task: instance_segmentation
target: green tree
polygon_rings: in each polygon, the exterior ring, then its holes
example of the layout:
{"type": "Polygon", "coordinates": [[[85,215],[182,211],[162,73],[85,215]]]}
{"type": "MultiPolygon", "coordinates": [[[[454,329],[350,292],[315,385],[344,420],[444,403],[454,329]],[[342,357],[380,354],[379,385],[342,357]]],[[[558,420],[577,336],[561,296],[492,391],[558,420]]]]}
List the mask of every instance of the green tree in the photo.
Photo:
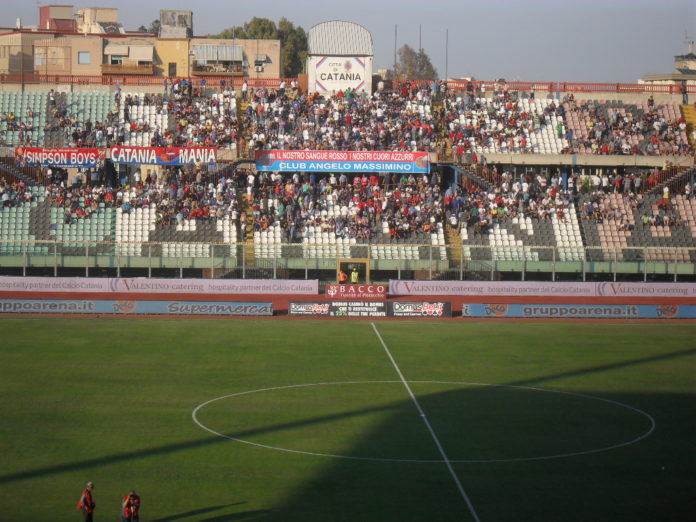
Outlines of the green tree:
{"type": "Polygon", "coordinates": [[[149,27],[142,25],[138,28],[138,31],[143,32],[157,34],[159,34],[161,24],[159,19],[157,19],[152,21],[149,27]]]}
{"type": "Polygon", "coordinates": [[[244,25],[228,28],[216,35],[212,35],[213,38],[230,39],[275,39],[280,40],[281,52],[281,77],[295,77],[304,70],[307,53],[307,35],[302,27],[297,27],[285,18],[281,18],[278,24],[266,18],[255,17],[244,25]]]}
{"type": "Polygon", "coordinates": [[[281,73],[282,77],[295,77],[304,71],[307,54],[307,36],[302,27],[297,27],[285,18],[281,18],[278,24],[278,30],[281,43],[281,62],[282,66],[281,73]]]}
{"type": "Polygon", "coordinates": [[[422,48],[417,52],[406,43],[398,51],[398,60],[396,66],[396,72],[397,76],[407,79],[420,80],[430,80],[437,79],[438,75],[436,70],[432,64],[431,60],[427,53],[422,48]]]}

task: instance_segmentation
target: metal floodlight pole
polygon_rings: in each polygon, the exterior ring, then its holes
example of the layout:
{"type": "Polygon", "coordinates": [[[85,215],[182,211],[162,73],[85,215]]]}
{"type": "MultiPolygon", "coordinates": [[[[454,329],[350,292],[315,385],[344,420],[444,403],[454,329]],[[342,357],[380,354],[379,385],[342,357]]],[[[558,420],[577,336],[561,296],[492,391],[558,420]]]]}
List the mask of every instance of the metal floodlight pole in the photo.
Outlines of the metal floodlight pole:
{"type": "Polygon", "coordinates": [[[446,35],[445,56],[445,80],[449,79],[448,78],[448,39],[449,41],[448,34],[448,29],[446,29],[446,35]]]}
{"type": "Polygon", "coordinates": [[[398,27],[399,26],[395,25],[394,32],[394,52],[393,71],[393,75],[394,79],[396,77],[397,63],[397,37],[398,27]]]}

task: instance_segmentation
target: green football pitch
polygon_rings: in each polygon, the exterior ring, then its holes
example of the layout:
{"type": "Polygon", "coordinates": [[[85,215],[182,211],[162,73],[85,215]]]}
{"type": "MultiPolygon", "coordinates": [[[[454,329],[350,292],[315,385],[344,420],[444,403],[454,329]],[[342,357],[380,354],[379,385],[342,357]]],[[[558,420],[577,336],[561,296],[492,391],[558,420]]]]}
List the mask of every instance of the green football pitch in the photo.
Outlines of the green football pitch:
{"type": "Polygon", "coordinates": [[[142,521],[583,521],[696,521],[696,327],[693,323],[483,322],[252,320],[1,318],[0,323],[0,520],[34,521],[80,520],[75,505],[86,481],[95,481],[96,520],[118,520],[120,497],[133,488],[142,497],[142,521]]]}

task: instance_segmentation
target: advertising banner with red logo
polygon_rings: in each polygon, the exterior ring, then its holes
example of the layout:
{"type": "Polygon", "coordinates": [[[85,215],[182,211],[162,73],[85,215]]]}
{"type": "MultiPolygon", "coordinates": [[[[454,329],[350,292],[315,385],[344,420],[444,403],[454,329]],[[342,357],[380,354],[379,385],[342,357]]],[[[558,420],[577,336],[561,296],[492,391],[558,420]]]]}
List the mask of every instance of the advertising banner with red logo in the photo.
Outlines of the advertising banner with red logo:
{"type": "Polygon", "coordinates": [[[288,311],[289,315],[321,316],[354,318],[358,317],[371,318],[377,317],[442,318],[452,317],[452,307],[450,302],[393,302],[360,300],[362,301],[305,302],[290,302],[288,311]]]}
{"type": "Polygon", "coordinates": [[[256,168],[260,171],[289,172],[350,172],[354,173],[385,172],[408,173],[428,173],[430,169],[428,152],[374,151],[279,150],[257,150],[255,154],[256,168]]]}
{"type": "Polygon", "coordinates": [[[50,148],[28,147],[19,147],[15,149],[15,161],[17,165],[24,166],[36,166],[70,168],[97,168],[103,165],[106,155],[106,149],[88,148],[50,148]]]}
{"type": "Polygon", "coordinates": [[[387,295],[388,286],[380,284],[327,284],[325,288],[325,293],[328,298],[333,299],[386,299],[387,295]]]}
{"type": "Polygon", "coordinates": [[[407,302],[395,301],[390,303],[389,317],[430,317],[435,318],[452,317],[452,307],[450,302],[407,302]]]}
{"type": "Polygon", "coordinates": [[[112,163],[124,164],[165,165],[177,165],[208,164],[217,162],[217,149],[214,147],[143,147],[115,146],[110,149],[112,163]]]}

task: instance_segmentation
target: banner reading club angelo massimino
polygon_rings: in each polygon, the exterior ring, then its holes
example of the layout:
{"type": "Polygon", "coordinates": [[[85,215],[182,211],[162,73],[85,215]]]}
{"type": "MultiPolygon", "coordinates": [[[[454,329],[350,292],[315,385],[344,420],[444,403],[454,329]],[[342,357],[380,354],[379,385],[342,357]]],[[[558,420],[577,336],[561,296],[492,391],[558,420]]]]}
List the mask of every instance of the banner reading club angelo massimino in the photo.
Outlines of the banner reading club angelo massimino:
{"type": "Polygon", "coordinates": [[[429,173],[429,154],[425,152],[373,151],[319,151],[297,150],[260,150],[255,153],[256,168],[260,171],[289,172],[360,172],[364,173],[371,172],[420,173],[429,173]]]}

